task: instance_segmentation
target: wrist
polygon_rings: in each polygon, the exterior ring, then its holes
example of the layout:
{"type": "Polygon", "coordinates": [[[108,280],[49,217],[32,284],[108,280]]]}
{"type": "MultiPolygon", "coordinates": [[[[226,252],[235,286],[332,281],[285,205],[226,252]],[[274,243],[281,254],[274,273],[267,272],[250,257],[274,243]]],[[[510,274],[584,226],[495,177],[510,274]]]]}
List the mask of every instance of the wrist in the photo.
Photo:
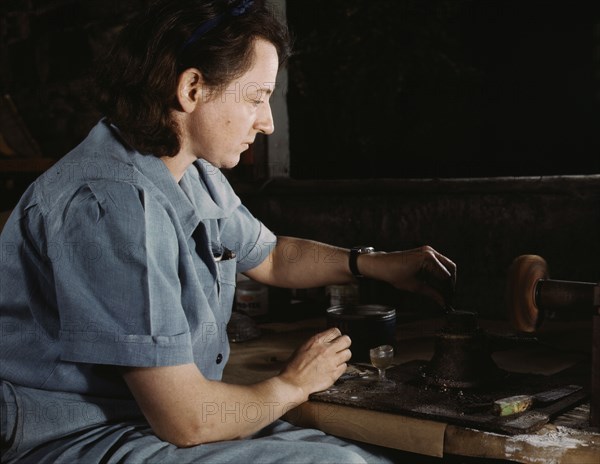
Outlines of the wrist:
{"type": "Polygon", "coordinates": [[[284,372],[283,372],[270,379],[278,390],[282,391],[287,403],[292,403],[301,404],[308,401],[309,393],[299,385],[288,378],[284,372]]]}
{"type": "Polygon", "coordinates": [[[355,246],[350,249],[349,259],[348,264],[350,271],[354,277],[359,279],[364,277],[366,275],[362,272],[362,268],[359,268],[359,259],[364,255],[370,254],[374,252],[374,248],[366,246],[355,246]]]}

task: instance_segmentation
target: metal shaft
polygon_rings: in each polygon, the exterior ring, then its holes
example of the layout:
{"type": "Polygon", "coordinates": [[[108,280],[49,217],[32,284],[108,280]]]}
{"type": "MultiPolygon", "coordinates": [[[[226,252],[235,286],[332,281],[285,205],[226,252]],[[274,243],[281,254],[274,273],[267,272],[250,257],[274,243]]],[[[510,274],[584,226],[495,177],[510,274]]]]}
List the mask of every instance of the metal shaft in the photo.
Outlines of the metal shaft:
{"type": "Polygon", "coordinates": [[[569,281],[546,279],[541,279],[536,283],[535,296],[536,306],[542,311],[555,311],[559,312],[566,311],[575,312],[583,314],[597,314],[597,309],[595,306],[595,294],[600,283],[596,283],[569,281]]]}
{"type": "Polygon", "coordinates": [[[600,315],[596,314],[593,318],[592,353],[592,364],[590,411],[590,426],[600,429],[600,315]]]}
{"type": "Polygon", "coordinates": [[[600,283],[577,282],[546,279],[540,279],[537,283],[535,289],[535,303],[542,314],[547,311],[564,312],[568,311],[583,314],[592,314],[592,352],[590,406],[590,426],[600,429],[600,283]]]}

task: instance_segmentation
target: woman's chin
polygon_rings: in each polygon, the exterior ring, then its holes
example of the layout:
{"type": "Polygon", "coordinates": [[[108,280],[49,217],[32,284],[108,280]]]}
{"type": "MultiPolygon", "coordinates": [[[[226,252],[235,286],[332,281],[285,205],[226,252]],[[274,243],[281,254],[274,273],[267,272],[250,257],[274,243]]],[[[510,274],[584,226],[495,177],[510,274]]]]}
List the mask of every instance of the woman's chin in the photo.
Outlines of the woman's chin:
{"type": "Polygon", "coordinates": [[[220,167],[223,169],[232,169],[238,165],[240,161],[240,155],[238,154],[237,156],[233,156],[223,161],[222,165],[220,167]]]}

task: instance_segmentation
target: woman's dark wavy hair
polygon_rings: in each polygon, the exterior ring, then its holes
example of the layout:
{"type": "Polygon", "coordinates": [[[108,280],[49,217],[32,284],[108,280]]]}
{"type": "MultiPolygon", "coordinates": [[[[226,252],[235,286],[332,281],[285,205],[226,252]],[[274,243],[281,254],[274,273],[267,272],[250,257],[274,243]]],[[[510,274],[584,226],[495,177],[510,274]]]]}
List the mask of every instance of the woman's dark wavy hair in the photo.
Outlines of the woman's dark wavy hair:
{"type": "Polygon", "coordinates": [[[180,149],[178,130],[169,113],[177,107],[176,88],[180,73],[191,67],[199,68],[209,89],[218,91],[250,69],[253,61],[253,41],[259,38],[274,44],[282,66],[290,54],[290,40],[287,28],[262,1],[256,0],[242,15],[234,16],[230,11],[243,2],[227,0],[159,0],[152,2],[147,10],[134,18],[121,32],[114,46],[98,66],[96,73],[98,108],[109,120],[118,127],[127,143],[140,152],[157,156],[174,156],[180,149]],[[188,43],[199,27],[220,15],[221,20],[215,27],[188,43]]]}

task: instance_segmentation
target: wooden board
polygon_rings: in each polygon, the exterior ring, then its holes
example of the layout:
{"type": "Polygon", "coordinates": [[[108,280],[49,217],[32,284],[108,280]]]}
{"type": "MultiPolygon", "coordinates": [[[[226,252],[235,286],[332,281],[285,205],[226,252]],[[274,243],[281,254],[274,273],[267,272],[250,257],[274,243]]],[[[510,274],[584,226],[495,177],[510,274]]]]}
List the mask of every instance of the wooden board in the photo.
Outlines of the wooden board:
{"type": "Polygon", "coordinates": [[[504,370],[504,376],[494,383],[479,389],[444,389],[425,385],[420,374],[426,362],[412,361],[388,368],[388,377],[396,382],[394,388],[379,388],[379,382],[364,380],[369,373],[368,366],[358,365],[339,379],[334,386],[325,391],[311,395],[311,400],[432,420],[511,435],[529,433],[538,430],[559,414],[580,404],[588,399],[587,382],[588,370],[585,366],[576,366],[550,376],[509,372],[504,370]],[[583,386],[582,390],[574,393],[552,404],[534,408],[522,413],[500,418],[493,410],[493,402],[497,399],[520,394],[533,394],[557,387],[576,384],[583,386]]]}

